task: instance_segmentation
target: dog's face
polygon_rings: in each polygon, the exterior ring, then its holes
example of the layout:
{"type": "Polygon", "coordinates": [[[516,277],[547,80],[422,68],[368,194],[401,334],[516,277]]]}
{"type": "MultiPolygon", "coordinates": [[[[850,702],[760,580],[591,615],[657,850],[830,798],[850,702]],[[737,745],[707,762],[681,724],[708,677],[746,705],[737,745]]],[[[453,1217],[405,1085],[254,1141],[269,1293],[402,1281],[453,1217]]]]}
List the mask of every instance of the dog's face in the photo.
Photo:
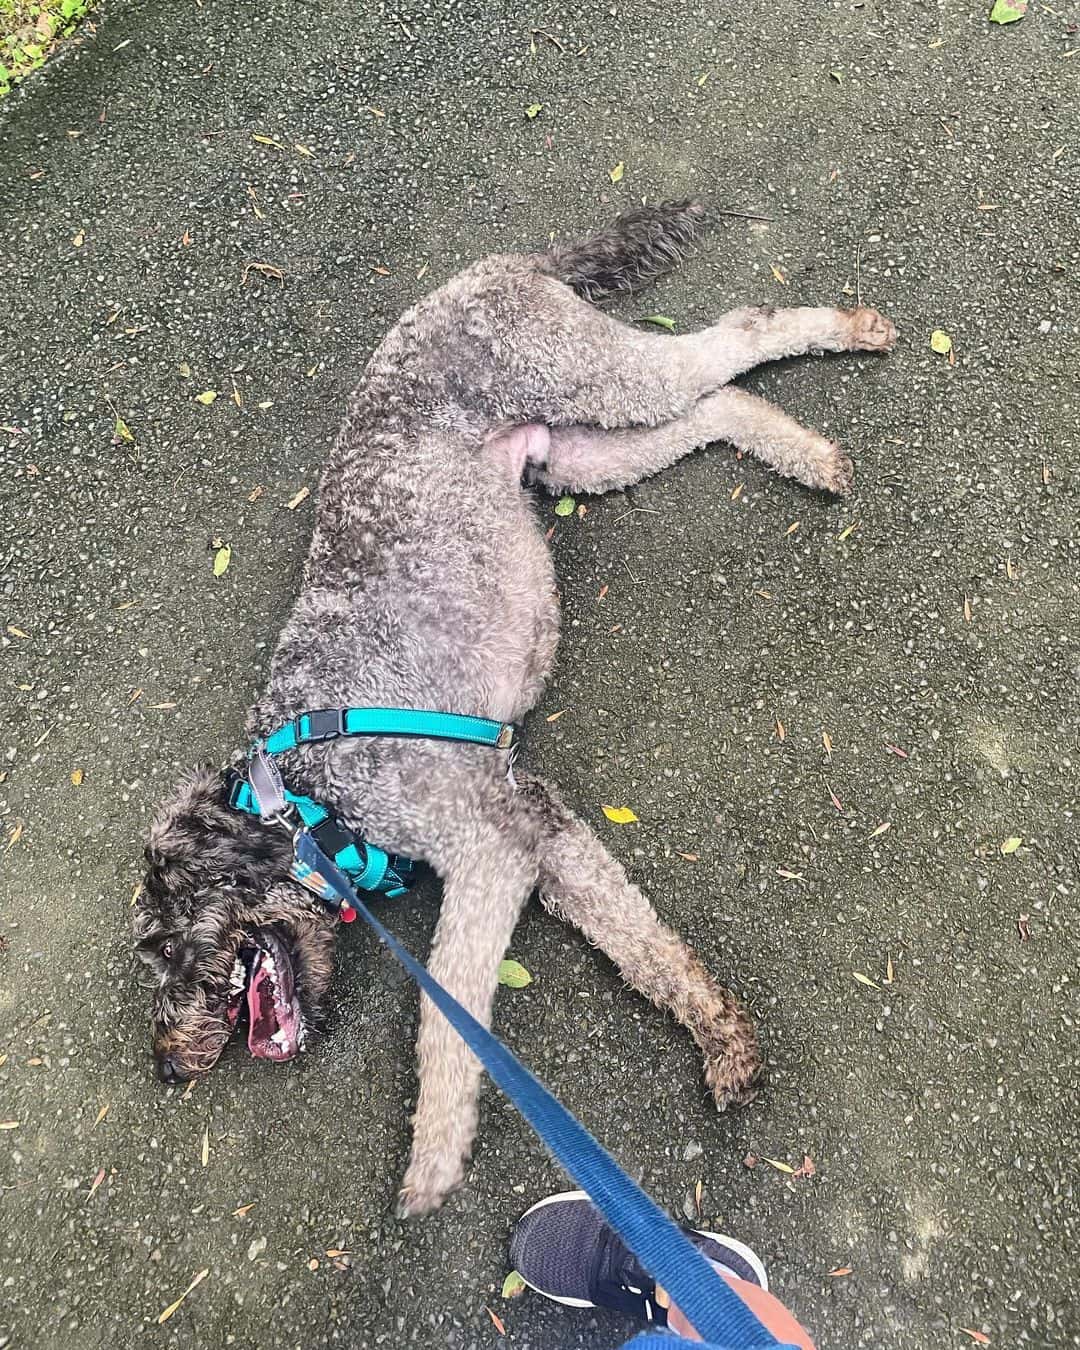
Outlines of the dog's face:
{"type": "Polygon", "coordinates": [[[152,1045],[160,1078],[173,1084],[210,1070],[237,1026],[246,1020],[248,1046],[254,1057],[279,1061],[291,1059],[303,1048],[307,1033],[319,1024],[332,973],[335,922],[309,892],[287,879],[292,847],[286,833],[235,811],[227,805],[222,774],[203,768],[189,774],[152,823],[145,853],[148,868],[134,917],[137,954],[150,970],[153,987],[152,1045]]]}

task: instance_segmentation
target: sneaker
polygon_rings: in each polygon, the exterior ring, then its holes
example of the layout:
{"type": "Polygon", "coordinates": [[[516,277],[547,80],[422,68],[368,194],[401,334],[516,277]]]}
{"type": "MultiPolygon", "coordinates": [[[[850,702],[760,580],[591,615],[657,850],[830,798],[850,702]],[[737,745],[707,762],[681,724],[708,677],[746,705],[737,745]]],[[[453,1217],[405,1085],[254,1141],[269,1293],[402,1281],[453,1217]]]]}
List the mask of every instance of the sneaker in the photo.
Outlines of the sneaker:
{"type": "MultiPolygon", "coordinates": [[[[641,1267],[638,1260],[606,1222],[585,1193],[581,1190],[552,1195],[532,1206],[516,1223],[510,1242],[511,1262],[528,1286],[545,1297],[570,1307],[601,1307],[627,1313],[655,1325],[666,1325],[668,1310],[655,1302],[656,1283],[641,1267]]],[[[691,1242],[723,1271],[767,1290],[767,1276],[760,1260],[752,1250],[736,1240],[707,1231],[694,1230],[679,1225],[691,1242]]]]}

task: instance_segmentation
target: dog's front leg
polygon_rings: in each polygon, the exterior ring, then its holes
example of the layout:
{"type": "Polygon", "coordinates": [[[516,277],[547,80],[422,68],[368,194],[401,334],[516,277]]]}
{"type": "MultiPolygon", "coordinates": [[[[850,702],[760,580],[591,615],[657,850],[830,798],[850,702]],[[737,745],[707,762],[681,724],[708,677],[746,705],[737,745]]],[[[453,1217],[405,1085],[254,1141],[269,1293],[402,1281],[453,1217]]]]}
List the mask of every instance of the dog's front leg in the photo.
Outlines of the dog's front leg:
{"type": "MultiPolygon", "coordinates": [[[[535,884],[538,869],[531,849],[510,834],[485,825],[477,832],[474,825],[466,829],[467,843],[444,870],[444,897],[429,964],[430,973],[484,1025],[489,1024],[500,964],[520,913],[535,884]]],[[[476,1127],[480,1065],[456,1032],[423,994],[417,1051],[419,1087],[411,1156],[399,1197],[398,1214],[403,1217],[421,1215],[439,1207],[450,1192],[461,1183],[476,1127]]]]}

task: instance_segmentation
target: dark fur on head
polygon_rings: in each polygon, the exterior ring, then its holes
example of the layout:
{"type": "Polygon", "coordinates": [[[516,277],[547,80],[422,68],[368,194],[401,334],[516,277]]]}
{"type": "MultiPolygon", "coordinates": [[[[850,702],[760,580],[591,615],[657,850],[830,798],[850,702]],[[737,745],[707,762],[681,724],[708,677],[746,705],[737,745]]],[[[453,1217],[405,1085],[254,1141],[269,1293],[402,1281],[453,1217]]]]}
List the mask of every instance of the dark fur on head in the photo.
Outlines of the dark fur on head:
{"type": "Polygon", "coordinates": [[[318,1025],[332,970],[335,924],[311,894],[287,879],[292,849],[286,832],[232,809],[227,803],[222,772],[203,765],[187,774],[151,825],[145,852],[148,868],[133,920],[138,953],[155,980],[151,1040],[161,1077],[173,1082],[210,1069],[232,1033],[226,1010],[230,977],[244,938],[261,929],[272,929],[291,953],[297,995],[306,1027],[318,1025]]]}

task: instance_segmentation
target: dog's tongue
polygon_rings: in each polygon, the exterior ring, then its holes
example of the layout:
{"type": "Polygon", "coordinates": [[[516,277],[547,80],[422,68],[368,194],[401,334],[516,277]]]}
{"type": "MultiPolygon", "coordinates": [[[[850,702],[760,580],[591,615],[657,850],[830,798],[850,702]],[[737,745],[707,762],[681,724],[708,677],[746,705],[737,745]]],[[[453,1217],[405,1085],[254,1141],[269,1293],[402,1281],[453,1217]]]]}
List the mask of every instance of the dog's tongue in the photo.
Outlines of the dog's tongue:
{"type": "Polygon", "coordinates": [[[295,998],[285,999],[275,976],[275,967],[270,955],[260,950],[256,958],[257,964],[247,986],[247,1000],[249,1016],[248,1046],[253,1057],[282,1061],[295,1057],[299,1050],[300,1013],[295,998]]]}

